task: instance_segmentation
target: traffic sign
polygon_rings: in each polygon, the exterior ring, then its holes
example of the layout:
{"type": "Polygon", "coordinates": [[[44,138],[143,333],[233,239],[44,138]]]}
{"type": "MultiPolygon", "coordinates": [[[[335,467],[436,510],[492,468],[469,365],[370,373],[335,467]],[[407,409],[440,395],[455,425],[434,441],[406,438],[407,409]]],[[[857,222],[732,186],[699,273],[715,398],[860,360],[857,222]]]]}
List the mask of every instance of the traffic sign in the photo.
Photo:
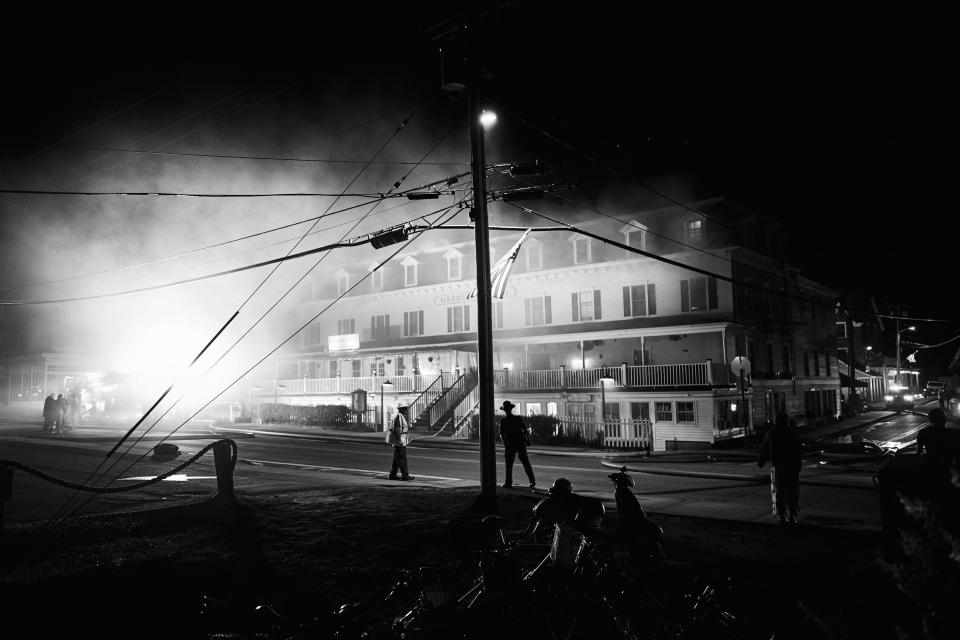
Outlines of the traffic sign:
{"type": "Polygon", "coordinates": [[[749,360],[742,356],[735,356],[730,363],[731,369],[735,376],[740,376],[741,372],[742,372],[744,376],[749,376],[751,372],[751,365],[749,360]]]}

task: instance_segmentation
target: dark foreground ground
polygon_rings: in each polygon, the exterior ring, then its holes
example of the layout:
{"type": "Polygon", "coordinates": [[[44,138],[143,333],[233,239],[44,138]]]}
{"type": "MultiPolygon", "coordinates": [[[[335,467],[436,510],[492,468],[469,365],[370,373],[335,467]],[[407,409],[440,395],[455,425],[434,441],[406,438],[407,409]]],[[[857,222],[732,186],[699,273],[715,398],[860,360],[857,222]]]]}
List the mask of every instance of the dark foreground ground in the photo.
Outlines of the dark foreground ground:
{"type": "MultiPolygon", "coordinates": [[[[239,496],[234,507],[216,501],[120,515],[77,518],[52,527],[47,522],[8,526],[0,538],[1,638],[91,637],[158,638],[207,638],[222,623],[199,615],[204,595],[226,602],[235,611],[246,611],[258,602],[271,602],[294,617],[321,614],[358,599],[382,597],[402,569],[428,565],[466,574],[472,565],[460,552],[478,515],[473,506],[478,490],[423,488],[399,484],[386,488],[335,487],[273,495],[239,496]]],[[[730,608],[780,637],[890,639],[918,633],[918,616],[878,558],[878,533],[804,526],[786,528],[773,524],[752,524],[651,514],[666,532],[669,560],[662,570],[676,577],[732,578],[738,589],[730,608]]],[[[508,533],[521,534],[536,496],[508,491],[499,498],[499,513],[508,519],[508,533]]],[[[605,527],[614,525],[617,513],[609,509],[605,527]]]]}

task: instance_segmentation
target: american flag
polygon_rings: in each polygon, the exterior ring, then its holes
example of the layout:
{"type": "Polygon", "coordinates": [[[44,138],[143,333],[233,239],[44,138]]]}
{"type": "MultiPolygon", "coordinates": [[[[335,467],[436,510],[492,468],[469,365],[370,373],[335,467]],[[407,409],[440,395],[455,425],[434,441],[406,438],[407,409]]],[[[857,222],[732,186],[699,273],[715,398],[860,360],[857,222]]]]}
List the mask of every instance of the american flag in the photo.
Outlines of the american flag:
{"type": "MultiPolygon", "coordinates": [[[[510,272],[518,254],[522,243],[532,229],[528,228],[516,243],[511,247],[509,251],[502,256],[491,269],[491,297],[499,299],[503,299],[504,294],[510,272]]],[[[468,298],[476,297],[478,289],[474,288],[468,296],[468,298]]]]}

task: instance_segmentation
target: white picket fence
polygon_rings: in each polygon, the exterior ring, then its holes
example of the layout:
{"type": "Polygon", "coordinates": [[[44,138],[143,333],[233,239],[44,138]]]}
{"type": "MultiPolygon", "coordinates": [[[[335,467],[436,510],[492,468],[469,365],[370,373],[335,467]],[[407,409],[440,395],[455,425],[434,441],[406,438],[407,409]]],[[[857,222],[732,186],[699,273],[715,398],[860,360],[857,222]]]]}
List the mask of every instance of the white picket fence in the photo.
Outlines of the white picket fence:
{"type": "Polygon", "coordinates": [[[579,433],[587,443],[604,448],[641,449],[639,450],[653,449],[653,424],[651,420],[625,418],[621,419],[609,419],[601,422],[563,417],[560,423],[564,434],[570,434],[579,433]]]}

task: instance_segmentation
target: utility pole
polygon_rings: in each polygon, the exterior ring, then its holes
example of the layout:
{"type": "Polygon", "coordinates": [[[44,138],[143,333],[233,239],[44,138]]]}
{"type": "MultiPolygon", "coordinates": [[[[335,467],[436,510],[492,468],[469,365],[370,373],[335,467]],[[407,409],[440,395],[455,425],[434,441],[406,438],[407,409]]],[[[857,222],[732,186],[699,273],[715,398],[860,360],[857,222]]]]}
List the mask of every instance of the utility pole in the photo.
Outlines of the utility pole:
{"type": "Polygon", "coordinates": [[[491,294],[488,221],[486,202],[486,175],[484,145],[484,130],[480,120],[482,109],[479,82],[481,76],[477,60],[473,58],[471,79],[469,89],[469,116],[471,139],[471,166],[473,185],[473,208],[475,227],[475,235],[478,314],[477,318],[478,332],[479,422],[481,489],[480,503],[482,509],[490,513],[497,513],[496,480],[494,415],[491,308],[491,294]]]}

